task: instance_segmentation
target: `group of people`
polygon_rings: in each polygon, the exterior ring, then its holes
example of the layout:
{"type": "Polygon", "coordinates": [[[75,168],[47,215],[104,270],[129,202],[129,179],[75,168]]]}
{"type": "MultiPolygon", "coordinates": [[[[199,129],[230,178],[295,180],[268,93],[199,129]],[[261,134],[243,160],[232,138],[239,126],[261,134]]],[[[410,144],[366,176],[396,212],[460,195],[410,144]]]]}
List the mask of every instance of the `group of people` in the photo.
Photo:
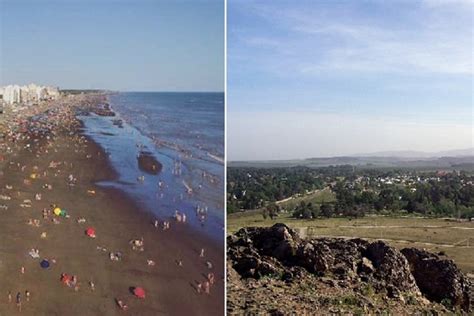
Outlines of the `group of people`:
{"type": "Polygon", "coordinates": [[[175,210],[175,212],[174,217],[177,222],[180,222],[185,223],[186,221],[186,214],[184,212],[180,212],[177,210],[175,210]]]}
{"type": "MultiPolygon", "coordinates": [[[[203,223],[206,219],[208,213],[208,209],[207,206],[196,205],[196,215],[201,223],[203,223]]],[[[173,217],[177,223],[186,223],[187,219],[186,213],[175,210],[173,217]]],[[[170,222],[168,221],[163,221],[161,226],[163,230],[166,230],[170,228],[170,222]]],[[[154,227],[157,228],[161,225],[158,219],[155,219],[153,223],[154,227]]]]}
{"type": "Polygon", "coordinates": [[[132,248],[133,250],[144,251],[144,238],[142,237],[139,239],[133,239],[129,242],[132,246],[132,248]]]}
{"type": "MultiPolygon", "coordinates": [[[[163,230],[169,230],[170,228],[170,222],[168,221],[163,221],[161,224],[162,231],[163,230]]],[[[159,228],[160,224],[158,219],[155,219],[154,223],[153,224],[155,228],[159,228]]]]}
{"type": "MultiPolygon", "coordinates": [[[[18,309],[21,313],[22,305],[22,294],[21,292],[17,292],[15,299],[15,302],[18,309]]],[[[30,301],[31,293],[27,290],[24,291],[25,300],[28,302],[30,301]]],[[[11,291],[9,291],[8,294],[8,303],[12,303],[13,301],[13,296],[11,291]]]]}
{"type": "Polygon", "coordinates": [[[119,250],[118,252],[111,252],[109,253],[109,257],[111,261],[120,261],[122,258],[122,254],[119,250]]]}
{"type": "Polygon", "coordinates": [[[208,208],[207,206],[197,205],[196,208],[196,215],[201,223],[203,226],[205,222],[208,214],[208,208]]]}
{"type": "Polygon", "coordinates": [[[70,275],[66,273],[61,273],[60,281],[64,284],[71,288],[75,288],[74,289],[76,292],[79,291],[79,284],[78,279],[76,275],[70,275]]]}
{"type": "Polygon", "coordinates": [[[215,281],[215,277],[213,273],[208,273],[207,277],[205,281],[197,284],[197,291],[200,295],[202,293],[209,294],[210,294],[210,289],[213,284],[214,286],[215,281]]]}
{"type": "Polygon", "coordinates": [[[38,227],[40,226],[40,220],[38,219],[30,219],[32,218],[28,219],[28,220],[27,224],[31,226],[38,227]]]}
{"type": "Polygon", "coordinates": [[[39,253],[39,249],[32,248],[28,253],[32,258],[36,259],[40,257],[39,253]]]}

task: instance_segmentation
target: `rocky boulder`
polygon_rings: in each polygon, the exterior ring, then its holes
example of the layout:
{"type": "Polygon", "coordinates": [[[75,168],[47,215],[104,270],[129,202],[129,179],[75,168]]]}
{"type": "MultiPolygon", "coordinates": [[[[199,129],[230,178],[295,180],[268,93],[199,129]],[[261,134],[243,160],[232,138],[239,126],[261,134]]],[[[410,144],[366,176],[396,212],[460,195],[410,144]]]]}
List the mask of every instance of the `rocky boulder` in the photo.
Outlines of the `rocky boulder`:
{"type": "Polygon", "coordinates": [[[284,225],[275,225],[272,229],[254,228],[241,229],[235,235],[227,237],[228,251],[228,257],[232,263],[232,267],[244,278],[258,278],[269,275],[283,275],[286,270],[281,263],[287,260],[291,260],[294,252],[296,252],[296,246],[299,241],[297,234],[284,225]]]}
{"type": "Polygon", "coordinates": [[[322,274],[326,273],[332,267],[334,262],[334,258],[331,249],[326,245],[321,245],[312,241],[308,241],[301,244],[296,253],[296,261],[300,266],[305,268],[308,272],[322,274]]]}
{"type": "Polygon", "coordinates": [[[261,254],[273,257],[283,262],[289,262],[293,259],[299,244],[301,240],[296,232],[283,224],[275,224],[269,229],[260,229],[249,231],[249,237],[253,240],[253,245],[261,254]]]}
{"type": "Polygon", "coordinates": [[[403,292],[410,292],[420,294],[414,278],[410,271],[410,267],[407,260],[401,252],[381,241],[375,241],[377,242],[370,243],[363,254],[372,264],[375,270],[374,273],[374,277],[379,281],[376,285],[390,290],[387,292],[395,292],[393,289],[403,292]]]}
{"type": "Polygon", "coordinates": [[[402,254],[407,258],[413,275],[419,288],[424,295],[430,300],[447,304],[455,307],[459,307],[466,311],[470,311],[470,281],[460,271],[452,260],[440,258],[438,255],[414,248],[406,248],[401,250],[402,254]]]}
{"type": "Polygon", "coordinates": [[[277,224],[271,227],[246,228],[227,238],[229,265],[244,279],[260,279],[264,276],[272,276],[287,283],[305,279],[305,275],[310,275],[314,280],[331,279],[335,287],[342,288],[359,288],[363,286],[373,288],[375,292],[402,302],[407,298],[422,299],[422,293],[431,301],[444,303],[449,302],[454,307],[458,306],[469,312],[469,282],[451,260],[440,259],[437,255],[415,249],[405,249],[401,252],[382,241],[371,242],[360,239],[327,238],[301,239],[296,232],[283,224],[277,224]]]}

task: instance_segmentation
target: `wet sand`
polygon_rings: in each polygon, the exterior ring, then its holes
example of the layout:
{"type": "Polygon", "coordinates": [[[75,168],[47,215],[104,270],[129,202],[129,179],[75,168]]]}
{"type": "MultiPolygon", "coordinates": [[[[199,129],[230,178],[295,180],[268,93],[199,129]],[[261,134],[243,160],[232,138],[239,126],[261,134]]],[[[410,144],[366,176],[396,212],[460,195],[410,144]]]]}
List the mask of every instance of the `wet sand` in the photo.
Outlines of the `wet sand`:
{"type": "Polygon", "coordinates": [[[171,228],[165,231],[152,225],[153,216],[138,208],[136,203],[120,191],[101,188],[95,185],[97,181],[114,179],[116,175],[102,149],[89,139],[78,135],[76,121],[69,117],[76,127],[59,132],[52,140],[40,139],[33,148],[23,148],[25,144],[9,145],[17,148],[0,163],[0,195],[8,196],[12,199],[0,201],[9,208],[0,210],[0,315],[15,315],[20,313],[14,301],[17,291],[22,293],[22,315],[222,315],[224,311],[224,274],[223,245],[197,233],[186,225],[170,219],[171,228]],[[196,293],[197,282],[204,282],[208,272],[214,272],[217,281],[211,289],[210,295],[196,293]],[[50,216],[43,220],[42,209],[52,210],[52,203],[67,210],[70,218],[50,216]],[[60,282],[61,272],[78,276],[79,288],[78,292],[60,282]],[[143,301],[130,294],[130,287],[143,286],[147,295],[143,301]],[[144,251],[132,250],[129,240],[144,237],[144,251]],[[57,260],[49,269],[42,269],[39,264],[42,258],[57,260]],[[108,253],[112,252],[122,251],[123,257],[120,261],[110,261],[108,253]],[[115,303],[115,298],[121,298],[129,307],[128,311],[121,311],[115,303]],[[27,253],[32,247],[40,250],[40,259],[33,259],[27,253]],[[86,236],[85,231],[89,226],[95,228],[97,237],[93,239],[86,236]],[[26,224],[30,218],[40,220],[39,228],[26,224]],[[68,177],[71,173],[77,180],[74,186],[68,185],[68,177]],[[48,168],[51,161],[62,162],[57,168],[48,168]],[[24,202],[31,199],[31,207],[20,207],[24,202]],[[199,258],[200,248],[205,248],[205,258],[199,258]],[[30,301],[26,302],[25,289],[31,293],[30,301]],[[80,224],[76,221],[80,217],[85,217],[86,223],[80,224]],[[95,283],[95,291],[90,290],[89,281],[95,283]],[[146,265],[148,259],[155,261],[155,266],[146,265]],[[41,193],[41,200],[35,201],[35,193],[41,193]],[[12,292],[12,303],[8,302],[8,291],[12,292]],[[52,185],[52,191],[42,187],[46,184],[52,185]],[[206,261],[212,262],[213,268],[207,268],[206,261]],[[52,222],[53,217],[59,220],[59,225],[52,222]],[[40,238],[42,232],[48,233],[46,238],[40,238]],[[26,268],[24,274],[20,272],[22,265],[26,268]],[[180,259],[183,266],[177,265],[180,259]]]}

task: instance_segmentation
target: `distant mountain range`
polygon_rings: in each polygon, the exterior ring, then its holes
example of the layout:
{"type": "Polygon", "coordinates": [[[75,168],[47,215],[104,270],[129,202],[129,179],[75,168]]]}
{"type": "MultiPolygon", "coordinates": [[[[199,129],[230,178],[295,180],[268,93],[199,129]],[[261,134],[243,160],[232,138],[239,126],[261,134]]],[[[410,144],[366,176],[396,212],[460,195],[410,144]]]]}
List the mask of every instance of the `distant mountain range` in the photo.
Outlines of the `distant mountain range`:
{"type": "Polygon", "coordinates": [[[329,157],[288,160],[250,161],[239,161],[229,162],[229,167],[259,167],[263,168],[278,167],[287,167],[302,166],[315,168],[320,167],[343,165],[350,165],[369,168],[412,168],[435,169],[453,169],[474,170],[474,148],[454,150],[435,152],[403,151],[392,151],[378,152],[367,154],[358,154],[351,156],[345,156],[329,157]]]}
{"type": "Polygon", "coordinates": [[[411,158],[419,158],[452,157],[459,157],[474,156],[474,147],[472,148],[462,149],[445,151],[433,152],[411,151],[386,151],[378,152],[367,154],[358,154],[352,156],[356,157],[388,157],[411,158]]]}

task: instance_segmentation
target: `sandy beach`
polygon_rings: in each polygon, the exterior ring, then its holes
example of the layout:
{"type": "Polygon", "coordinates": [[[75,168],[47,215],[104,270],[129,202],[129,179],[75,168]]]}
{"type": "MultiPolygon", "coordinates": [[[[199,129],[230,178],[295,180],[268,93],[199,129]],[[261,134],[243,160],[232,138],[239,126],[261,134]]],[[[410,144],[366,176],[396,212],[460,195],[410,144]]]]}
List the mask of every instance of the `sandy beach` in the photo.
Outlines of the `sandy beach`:
{"type": "Polygon", "coordinates": [[[160,224],[163,220],[171,222],[168,231],[153,225],[154,217],[141,208],[129,197],[117,190],[105,189],[96,185],[97,181],[114,179],[117,175],[111,166],[104,151],[90,139],[80,134],[82,124],[75,117],[77,108],[87,104],[84,109],[89,111],[105,99],[101,94],[73,97],[39,105],[35,108],[7,114],[0,120],[5,136],[2,140],[0,131],[0,277],[0,315],[20,315],[20,308],[16,302],[17,293],[21,294],[21,315],[222,315],[224,311],[224,245],[198,233],[185,223],[178,223],[172,218],[159,219],[160,224]],[[47,132],[32,134],[33,128],[45,127],[45,123],[29,122],[26,118],[47,112],[47,132]],[[208,293],[198,293],[198,283],[205,285],[209,272],[216,277],[208,293]],[[77,277],[76,285],[69,286],[60,280],[62,273],[77,277]],[[142,287],[147,293],[143,300],[132,294],[134,287],[142,287]],[[143,238],[143,250],[133,249],[130,240],[143,238]],[[128,310],[121,310],[115,300],[120,300],[128,306],[128,310]],[[66,211],[67,216],[53,214],[56,207],[66,211]],[[96,237],[92,238],[85,233],[88,228],[94,228],[96,237]],[[45,259],[50,263],[49,268],[42,268],[39,263],[45,259]],[[28,254],[33,249],[39,250],[39,256],[28,254]],[[119,260],[111,260],[111,255],[118,254],[119,260]],[[204,256],[199,255],[204,247],[204,256]]]}

